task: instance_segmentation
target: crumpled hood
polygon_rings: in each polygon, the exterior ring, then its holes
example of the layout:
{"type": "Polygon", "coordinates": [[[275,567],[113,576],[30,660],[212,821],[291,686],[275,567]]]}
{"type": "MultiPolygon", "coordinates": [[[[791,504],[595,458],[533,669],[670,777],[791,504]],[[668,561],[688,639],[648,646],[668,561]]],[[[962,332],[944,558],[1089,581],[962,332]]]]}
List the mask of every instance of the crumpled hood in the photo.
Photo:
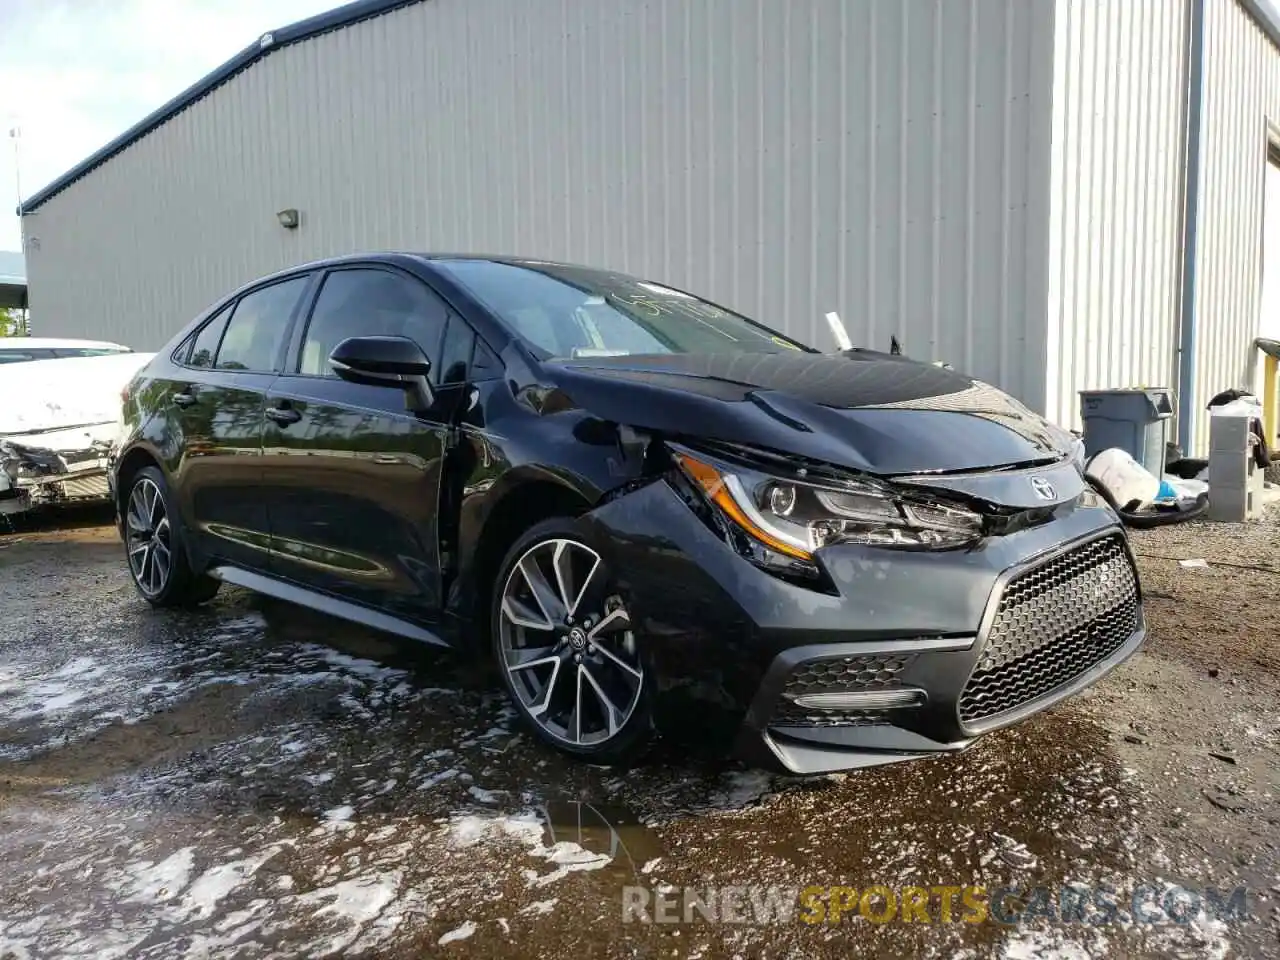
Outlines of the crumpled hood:
{"type": "Polygon", "coordinates": [[[947,369],[894,356],[854,350],[839,354],[800,353],[713,355],[681,354],[594,358],[545,364],[543,370],[560,395],[556,407],[577,406],[600,418],[674,436],[693,437],[770,448],[861,471],[885,475],[965,471],[1059,461],[1070,452],[1068,435],[996,388],[947,369]]]}

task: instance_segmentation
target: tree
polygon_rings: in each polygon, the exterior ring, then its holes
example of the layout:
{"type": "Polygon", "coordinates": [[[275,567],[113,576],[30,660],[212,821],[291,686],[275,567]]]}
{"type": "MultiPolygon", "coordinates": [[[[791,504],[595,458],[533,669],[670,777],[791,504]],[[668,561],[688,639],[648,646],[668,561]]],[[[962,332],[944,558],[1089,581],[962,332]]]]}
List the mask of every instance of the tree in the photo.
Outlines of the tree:
{"type": "Polygon", "coordinates": [[[25,334],[25,325],[22,311],[14,308],[0,309],[0,337],[19,336],[25,334]]]}

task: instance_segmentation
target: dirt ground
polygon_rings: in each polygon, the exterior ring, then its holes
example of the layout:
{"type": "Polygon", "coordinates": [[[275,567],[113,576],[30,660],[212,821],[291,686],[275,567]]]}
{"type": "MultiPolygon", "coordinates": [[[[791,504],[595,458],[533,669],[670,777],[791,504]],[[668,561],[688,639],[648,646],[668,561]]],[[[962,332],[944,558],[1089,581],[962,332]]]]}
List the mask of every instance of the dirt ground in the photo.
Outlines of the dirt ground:
{"type": "Polygon", "coordinates": [[[1195,524],[1136,534],[1151,636],[1146,649],[1085,695],[946,758],[815,779],[774,777],[733,764],[694,763],[661,749],[650,764],[624,774],[567,763],[530,742],[482,670],[316,615],[229,589],[197,612],[153,612],[131,592],[116,535],[99,512],[46,516],[0,538],[0,959],[48,957],[540,956],[819,957],[1280,957],[1280,514],[1246,526],[1195,524]],[[1117,915],[1094,923],[1029,911],[1009,922],[873,922],[853,912],[838,923],[803,923],[799,913],[771,922],[624,922],[624,889],[782,888],[792,900],[806,886],[941,885],[1119,891],[1117,915]],[[1136,913],[1133,890],[1166,905],[1169,890],[1231,889],[1247,886],[1245,917],[1223,917],[1207,907],[1136,913]]]}

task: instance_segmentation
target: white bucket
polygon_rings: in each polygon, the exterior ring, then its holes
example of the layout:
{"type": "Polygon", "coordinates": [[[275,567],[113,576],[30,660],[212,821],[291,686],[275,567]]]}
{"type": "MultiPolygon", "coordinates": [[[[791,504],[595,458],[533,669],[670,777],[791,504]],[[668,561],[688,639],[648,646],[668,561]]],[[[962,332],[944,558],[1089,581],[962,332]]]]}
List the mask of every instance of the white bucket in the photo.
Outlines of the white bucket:
{"type": "Polygon", "coordinates": [[[1123,449],[1112,448],[1099,452],[1088,460],[1086,467],[1086,476],[1108,492],[1119,508],[1129,512],[1140,509],[1155,500],[1160,491],[1160,480],[1154,476],[1123,449]]]}

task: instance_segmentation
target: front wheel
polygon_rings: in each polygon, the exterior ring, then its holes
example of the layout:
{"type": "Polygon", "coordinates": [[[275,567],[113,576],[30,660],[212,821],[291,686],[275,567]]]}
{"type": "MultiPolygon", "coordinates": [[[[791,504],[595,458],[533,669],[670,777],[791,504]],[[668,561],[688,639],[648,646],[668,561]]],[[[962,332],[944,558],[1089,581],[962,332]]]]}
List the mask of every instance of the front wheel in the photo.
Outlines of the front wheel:
{"type": "Polygon", "coordinates": [[[188,560],[179,517],[174,509],[164,476],[155,466],[142,468],[132,479],[125,504],[125,547],[130,575],[136,589],[151,604],[161,607],[194,605],[209,599],[219,590],[219,581],[193,571],[188,560]]]}
{"type": "Polygon", "coordinates": [[[652,681],[639,648],[633,622],[602,557],[567,520],[553,519],[534,526],[509,550],[495,582],[491,614],[493,651],[505,686],[516,709],[540,739],[566,754],[600,764],[626,764],[638,761],[652,738],[650,694],[652,681]]]}

